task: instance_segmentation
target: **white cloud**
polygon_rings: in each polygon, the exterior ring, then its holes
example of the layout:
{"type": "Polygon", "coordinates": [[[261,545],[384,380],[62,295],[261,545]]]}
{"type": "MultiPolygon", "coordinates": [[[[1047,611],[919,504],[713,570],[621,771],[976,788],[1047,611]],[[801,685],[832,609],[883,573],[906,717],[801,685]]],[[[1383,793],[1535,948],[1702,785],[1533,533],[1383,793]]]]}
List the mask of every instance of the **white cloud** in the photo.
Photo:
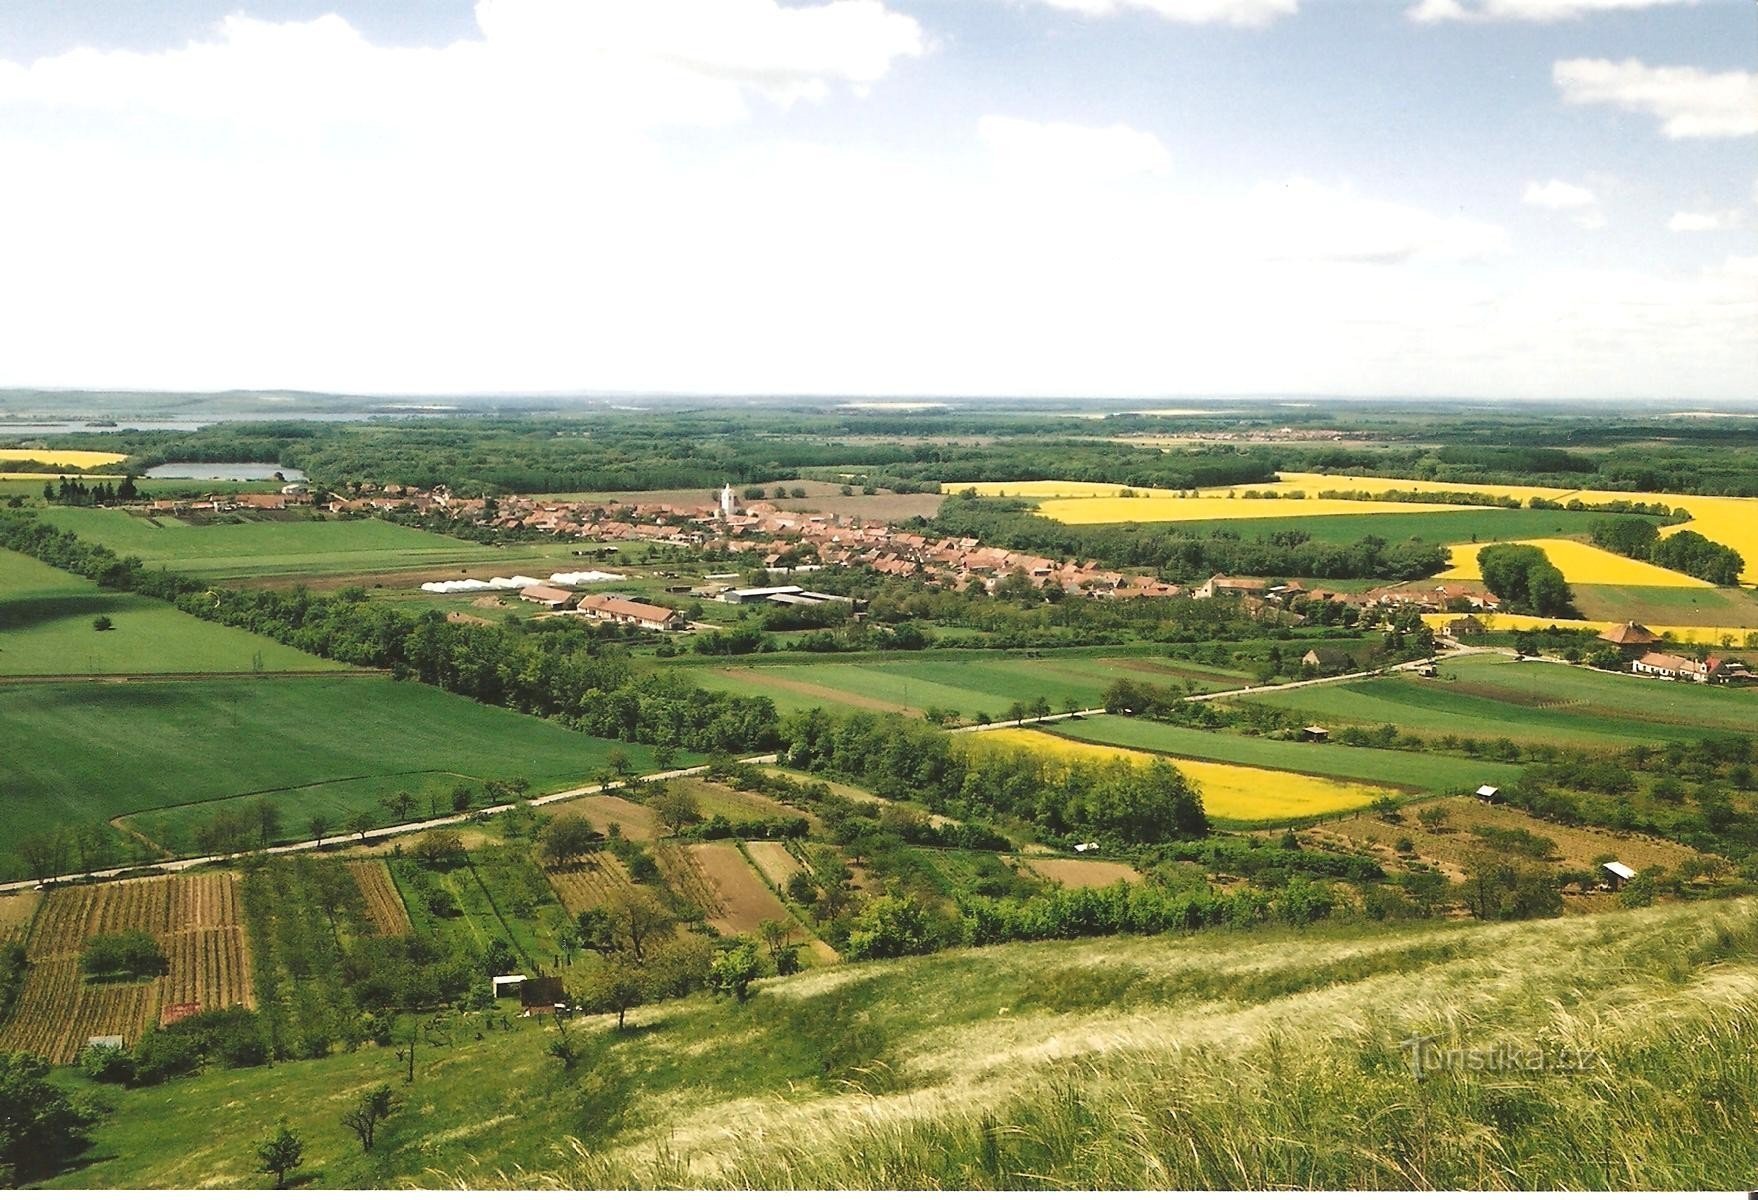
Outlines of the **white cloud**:
{"type": "Polygon", "coordinates": [[[1188,24],[1219,24],[1243,27],[1261,27],[1297,13],[1300,0],[1039,0],[1053,7],[1090,16],[1108,16],[1127,11],[1147,12],[1174,22],[1188,24]]]}
{"type": "Polygon", "coordinates": [[[1597,205],[1597,198],[1590,189],[1553,179],[1543,184],[1532,182],[1528,184],[1522,198],[1524,204],[1556,211],[1591,208],[1597,205]]]}
{"type": "Polygon", "coordinates": [[[1508,251],[1507,237],[1502,229],[1476,220],[1439,216],[1411,206],[1360,196],[1345,188],[1330,188],[1298,177],[1279,184],[1258,186],[1240,206],[1237,223],[1247,229],[1259,255],[1274,261],[1305,261],[1388,266],[1412,262],[1472,262],[1494,258],[1508,251]]]}
{"type": "Polygon", "coordinates": [[[1169,173],[1171,161],[1168,151],[1156,136],[1119,124],[1099,128],[1057,122],[1043,123],[989,114],[979,120],[978,135],[994,161],[1005,169],[1069,181],[1112,180],[1144,175],[1163,176],[1169,173]]]}
{"type": "Polygon", "coordinates": [[[1710,73],[1693,67],[1652,67],[1632,58],[1617,62],[1599,59],[1560,60],[1553,65],[1553,78],[1566,104],[1610,104],[1628,111],[1644,113],[1660,118],[1665,135],[1672,139],[1730,137],[1758,134],[1758,75],[1741,71],[1710,73]]]}
{"type": "Polygon", "coordinates": [[[1668,223],[1668,229],[1674,232],[1710,232],[1732,230],[1740,227],[1742,218],[1739,210],[1723,210],[1710,212],[1679,211],[1674,213],[1668,223]]]}
{"type": "Polygon", "coordinates": [[[1569,215],[1574,222],[1582,228],[1592,230],[1603,228],[1607,223],[1595,193],[1588,188],[1552,178],[1544,183],[1528,182],[1522,197],[1523,204],[1569,215]]]}
{"type": "Polygon", "coordinates": [[[1516,21],[1546,23],[1579,19],[1586,16],[1605,12],[1642,10],[1657,7],[1695,4],[1698,0],[1421,0],[1406,11],[1411,20],[1421,23],[1452,21],[1516,21]]]}

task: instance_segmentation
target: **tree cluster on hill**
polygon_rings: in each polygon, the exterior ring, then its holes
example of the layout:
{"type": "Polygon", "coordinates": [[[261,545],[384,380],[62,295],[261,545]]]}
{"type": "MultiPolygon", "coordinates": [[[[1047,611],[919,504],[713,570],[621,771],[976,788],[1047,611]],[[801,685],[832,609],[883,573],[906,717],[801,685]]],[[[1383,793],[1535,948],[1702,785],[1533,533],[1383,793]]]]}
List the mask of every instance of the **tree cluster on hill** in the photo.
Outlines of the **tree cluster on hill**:
{"type": "Polygon", "coordinates": [[[1552,617],[1567,617],[1575,615],[1572,592],[1561,571],[1554,566],[1542,549],[1534,546],[1511,543],[1488,545],[1479,550],[1477,560],[1485,585],[1510,611],[1552,617]]]}
{"type": "Polygon", "coordinates": [[[121,558],[106,548],[39,522],[28,513],[0,513],[0,544],[113,588],[161,598],[194,615],[254,632],[316,655],[356,665],[381,668],[487,703],[557,720],[595,736],[709,752],[766,749],[774,744],[778,720],[771,700],[707,691],[673,675],[636,675],[623,648],[585,622],[486,625],[447,622],[438,611],[413,615],[372,601],[357,587],[320,595],[301,588],[285,591],[226,589],[164,570],[146,570],[137,558],[121,558]]]}
{"type": "Polygon", "coordinates": [[[1446,550],[1436,544],[1415,542],[1392,543],[1372,534],[1347,544],[1314,540],[1307,534],[1273,535],[1249,540],[1230,530],[1068,525],[1035,514],[1029,501],[952,496],[928,527],[940,536],[976,538],[985,544],[1062,559],[1093,560],[1112,566],[1147,567],[1173,579],[1194,580],[1214,574],[1341,579],[1415,579],[1446,568],[1446,550]]]}
{"type": "Polygon", "coordinates": [[[1132,844],[1150,844],[1204,835],[1208,828],[1200,797],[1190,783],[1166,761],[1136,767],[1120,757],[1116,762],[1062,761],[1024,752],[981,748],[918,720],[862,713],[839,716],[817,709],[791,715],[783,724],[784,763],[854,781],[890,798],[920,803],[934,812],[981,819],[1007,818],[1032,823],[1049,838],[1106,837],[1132,844]]]}
{"type": "Polygon", "coordinates": [[[1691,530],[1682,530],[1662,539],[1652,523],[1633,517],[1621,517],[1593,523],[1590,533],[1594,545],[1627,557],[1647,562],[1722,586],[1737,586],[1745,566],[1743,556],[1731,547],[1711,540],[1691,530]]]}
{"type": "Polygon", "coordinates": [[[118,503],[124,504],[131,503],[139,497],[134,475],[130,474],[119,484],[112,484],[105,479],[89,486],[76,477],[61,476],[55,483],[44,482],[42,492],[45,501],[66,506],[101,506],[118,503]]]}

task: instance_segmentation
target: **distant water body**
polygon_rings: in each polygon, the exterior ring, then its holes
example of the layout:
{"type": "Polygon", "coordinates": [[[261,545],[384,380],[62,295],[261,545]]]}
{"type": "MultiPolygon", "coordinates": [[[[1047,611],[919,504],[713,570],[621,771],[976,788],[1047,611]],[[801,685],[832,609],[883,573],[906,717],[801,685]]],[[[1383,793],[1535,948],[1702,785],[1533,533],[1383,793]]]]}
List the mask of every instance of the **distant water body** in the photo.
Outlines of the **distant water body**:
{"type": "Polygon", "coordinates": [[[227,480],[232,481],[271,480],[278,471],[288,482],[305,481],[307,477],[302,471],[272,463],[199,463],[186,462],[163,464],[147,469],[145,478],[164,479],[227,480]]]}

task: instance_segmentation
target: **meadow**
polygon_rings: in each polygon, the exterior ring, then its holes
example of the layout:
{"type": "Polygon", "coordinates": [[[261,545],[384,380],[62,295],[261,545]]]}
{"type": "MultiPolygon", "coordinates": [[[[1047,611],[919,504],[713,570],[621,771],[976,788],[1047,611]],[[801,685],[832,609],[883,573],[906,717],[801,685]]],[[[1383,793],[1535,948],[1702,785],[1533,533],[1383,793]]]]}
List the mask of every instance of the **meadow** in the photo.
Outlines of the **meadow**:
{"type": "Polygon", "coordinates": [[[162,566],[199,577],[217,579],[264,579],[323,575],[364,576],[391,571],[430,570],[433,578],[446,577],[446,569],[517,558],[547,561],[570,557],[566,546],[533,546],[528,554],[516,549],[481,545],[376,519],[320,519],[302,514],[238,517],[235,521],[195,522],[166,517],[145,518],[116,510],[51,507],[42,511],[43,520],[124,555],[136,556],[149,566],[162,566]]]}
{"type": "MultiPolygon", "coordinates": [[[[1050,729],[1015,728],[988,731],[975,735],[980,744],[1016,749],[1055,759],[1101,762],[1122,758],[1137,763],[1163,757],[1198,787],[1206,813],[1213,820],[1247,822],[1312,817],[1366,807],[1383,794],[1386,789],[1286,771],[1153,754],[1059,736],[1050,729]]],[[[1067,722],[1052,727],[1059,731],[1067,722]]]]}
{"type": "Polygon", "coordinates": [[[1746,589],[1700,587],[1695,580],[1692,585],[1673,588],[1600,584],[1574,584],[1575,606],[1588,620],[1619,622],[1635,619],[1649,625],[1731,627],[1758,630],[1758,594],[1746,589]]]}
{"type": "MultiPolygon", "coordinates": [[[[265,797],[277,803],[286,837],[304,839],[311,815],[329,817],[338,838],[342,821],[353,812],[371,811],[381,826],[393,820],[378,802],[403,789],[417,795],[416,816],[439,804],[448,812],[453,787],[522,776],[539,792],[590,782],[613,751],[621,749],[639,771],[652,770],[651,751],[574,733],[554,723],[469,701],[438,689],[380,678],[320,677],[0,686],[0,743],[31,747],[31,754],[11,758],[0,778],[0,855],[8,860],[20,837],[60,825],[88,825],[126,816],[125,828],[166,851],[194,851],[196,832],[217,814],[265,797]]],[[[10,861],[6,875],[17,879],[22,868],[10,861]]]]}
{"type": "Polygon", "coordinates": [[[622,1037],[607,1016],[569,1022],[583,1060],[569,1071],[547,1053],[554,1031],[518,1020],[506,1031],[463,1020],[422,1041],[413,1086],[388,1047],[205,1075],[131,1091],[60,1078],[115,1105],[79,1161],[52,1182],[59,1188],[252,1185],[255,1143],[283,1116],[307,1143],[302,1185],[343,1187],[660,1188],[1710,1188],[1758,1174],[1758,1136],[1748,1116],[1758,1097],[1758,906],[1734,900],[1521,923],[1365,924],[1001,946],[889,963],[844,965],[759,984],[745,1005],[701,997],[636,1008],[622,1037]],[[1433,1034],[1437,1052],[1539,1046],[1577,1051],[1581,1069],[1495,1074],[1440,1064],[1414,1079],[1405,1039],[1433,1034]],[[402,1102],[366,1155],[338,1119],[367,1087],[392,1081],[402,1102]]]}
{"type": "Polygon", "coordinates": [[[1108,649],[1028,658],[1017,652],[974,652],[967,654],[888,656],[837,655],[817,661],[689,668],[683,672],[702,687],[742,694],[769,696],[783,713],[816,707],[924,711],[932,707],[971,718],[982,712],[1000,719],[1013,702],[1029,705],[1041,696],[1058,712],[1072,699],[1081,708],[1096,707],[1107,685],[1118,677],[1164,686],[1180,681],[1198,690],[1245,685],[1250,679],[1246,672],[1171,659],[1151,658],[1122,649],[1108,649]]]}
{"type": "MultiPolygon", "coordinates": [[[[1263,768],[1423,793],[1461,793],[1473,791],[1483,783],[1510,784],[1520,771],[1511,764],[1477,762],[1448,756],[1327,743],[1307,743],[1188,728],[1128,717],[1108,715],[1056,723],[1056,735],[1101,746],[1134,749],[1185,759],[1263,768]]],[[[1310,691],[1332,692],[1333,687],[1269,694],[1300,697],[1310,691]]]]}
{"type": "Polygon", "coordinates": [[[253,633],[202,621],[162,601],[130,593],[105,591],[92,582],[13,551],[0,549],[0,677],[279,672],[330,672],[347,669],[340,664],[309,655],[253,633]],[[114,627],[99,631],[93,623],[107,617],[114,627]]]}
{"type": "Polygon", "coordinates": [[[1364,726],[1389,723],[1425,737],[1452,736],[1590,746],[1617,746],[1691,739],[1758,730],[1758,692],[1678,685],[1550,663],[1516,662],[1501,655],[1476,655],[1445,660],[1438,678],[1426,680],[1407,674],[1262,694],[1252,700],[1321,721],[1364,726]]]}

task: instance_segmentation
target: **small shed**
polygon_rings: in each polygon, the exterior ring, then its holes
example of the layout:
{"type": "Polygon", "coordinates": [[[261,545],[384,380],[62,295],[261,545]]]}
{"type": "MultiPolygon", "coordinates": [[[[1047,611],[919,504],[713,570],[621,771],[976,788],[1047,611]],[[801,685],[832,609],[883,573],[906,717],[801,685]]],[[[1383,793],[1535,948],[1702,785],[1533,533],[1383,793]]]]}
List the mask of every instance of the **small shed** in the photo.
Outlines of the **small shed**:
{"type": "Polygon", "coordinates": [[[1616,891],[1636,877],[1638,871],[1619,861],[1614,860],[1601,864],[1601,870],[1605,875],[1607,883],[1612,890],[1616,891]]]}
{"type": "Polygon", "coordinates": [[[1078,853],[1085,853],[1095,851],[1100,848],[1098,842],[1083,842],[1075,845],[1074,850],[1078,853]]]}
{"type": "Polygon", "coordinates": [[[109,1034],[89,1037],[86,1042],[86,1048],[103,1048],[119,1050],[124,1049],[124,1037],[119,1034],[109,1034]]]}
{"type": "Polygon", "coordinates": [[[1478,788],[1475,793],[1476,797],[1488,803],[1500,803],[1501,788],[1486,783],[1478,788]]]}
{"type": "Polygon", "coordinates": [[[519,996],[522,1009],[528,1012],[540,1009],[553,1009],[565,1003],[566,999],[562,980],[557,977],[540,977],[524,978],[519,986],[519,996]]]}
{"type": "Polygon", "coordinates": [[[520,974],[492,976],[494,995],[498,998],[521,993],[523,987],[528,981],[528,976],[520,974]]]}
{"type": "Polygon", "coordinates": [[[1300,732],[1300,740],[1306,742],[1323,742],[1329,739],[1329,729],[1315,725],[1310,725],[1302,728],[1300,732]]]}

